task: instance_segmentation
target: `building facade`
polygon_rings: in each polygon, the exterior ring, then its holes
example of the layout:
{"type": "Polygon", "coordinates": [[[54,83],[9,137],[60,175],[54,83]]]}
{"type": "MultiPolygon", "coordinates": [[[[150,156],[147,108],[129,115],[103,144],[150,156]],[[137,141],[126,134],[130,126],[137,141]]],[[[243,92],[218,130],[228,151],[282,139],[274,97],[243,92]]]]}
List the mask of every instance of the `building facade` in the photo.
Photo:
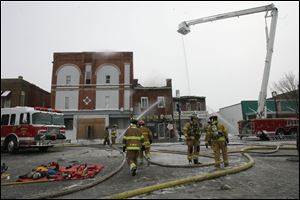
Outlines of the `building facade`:
{"type": "Polygon", "coordinates": [[[62,110],[65,115],[65,120],[67,132],[67,137],[73,141],[86,140],[95,140],[102,139],[104,135],[104,130],[106,126],[110,127],[116,124],[121,131],[127,127],[128,119],[133,113],[132,100],[133,64],[133,52],[82,52],[80,53],[54,53],[53,62],[51,93],[51,103],[52,107],[62,110]]]}
{"type": "Polygon", "coordinates": [[[167,139],[173,138],[175,137],[172,129],[173,125],[173,112],[172,89],[172,79],[166,79],[166,85],[161,87],[144,87],[138,83],[138,79],[134,79],[133,87],[134,91],[133,98],[133,108],[135,116],[144,120],[147,127],[151,129],[154,139],[162,140],[167,139]]]}
{"type": "Polygon", "coordinates": [[[208,113],[206,109],[206,98],[202,96],[201,97],[197,96],[179,96],[179,91],[175,91],[177,92],[176,97],[173,98],[174,120],[176,125],[175,126],[177,130],[182,130],[182,129],[185,124],[185,123],[189,121],[192,115],[196,114],[199,121],[203,126],[207,123],[208,113]]]}
{"type": "Polygon", "coordinates": [[[14,78],[6,79],[1,79],[1,108],[10,107],[20,106],[39,107],[50,107],[50,93],[33,84],[28,82],[29,81],[24,80],[22,76],[17,77],[19,78],[13,79],[14,78]]]}

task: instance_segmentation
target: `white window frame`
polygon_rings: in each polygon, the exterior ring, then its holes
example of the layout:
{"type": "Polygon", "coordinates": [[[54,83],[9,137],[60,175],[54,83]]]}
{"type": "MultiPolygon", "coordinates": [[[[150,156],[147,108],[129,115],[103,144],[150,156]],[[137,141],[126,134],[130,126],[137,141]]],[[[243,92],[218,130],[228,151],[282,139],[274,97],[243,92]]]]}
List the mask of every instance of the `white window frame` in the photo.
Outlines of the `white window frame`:
{"type": "Polygon", "coordinates": [[[157,99],[157,101],[162,100],[159,104],[158,102],[158,108],[165,108],[165,97],[163,96],[158,96],[157,99]]]}
{"type": "Polygon", "coordinates": [[[106,75],[105,78],[105,82],[106,84],[110,84],[111,82],[111,76],[110,75],[106,75]]]}
{"type": "Polygon", "coordinates": [[[91,74],[92,76],[91,69],[91,64],[90,63],[86,63],[85,68],[85,84],[91,84],[91,77],[92,79],[91,74]],[[90,80],[90,83],[87,83],[87,80],[90,80]]]}
{"type": "Polygon", "coordinates": [[[71,75],[66,75],[66,85],[70,85],[71,83],[71,75]]]}
{"type": "Polygon", "coordinates": [[[69,109],[70,102],[69,101],[70,98],[69,97],[65,97],[65,109],[69,109]]]}
{"type": "Polygon", "coordinates": [[[91,73],[92,72],[88,71],[86,73],[85,80],[85,84],[89,84],[91,84],[91,73]],[[88,83],[87,82],[88,79],[90,82],[88,83]]]}
{"type": "Polygon", "coordinates": [[[143,109],[148,108],[149,103],[148,98],[149,97],[141,97],[141,103],[140,108],[143,109]]]}

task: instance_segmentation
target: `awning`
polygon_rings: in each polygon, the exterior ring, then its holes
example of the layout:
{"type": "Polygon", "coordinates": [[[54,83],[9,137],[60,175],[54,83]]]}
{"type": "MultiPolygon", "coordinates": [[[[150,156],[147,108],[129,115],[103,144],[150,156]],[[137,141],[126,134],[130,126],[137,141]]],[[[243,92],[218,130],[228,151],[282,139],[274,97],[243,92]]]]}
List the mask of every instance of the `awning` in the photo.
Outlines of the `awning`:
{"type": "Polygon", "coordinates": [[[1,97],[5,97],[9,95],[11,92],[10,90],[6,90],[8,91],[4,91],[1,95],[1,97]]]}

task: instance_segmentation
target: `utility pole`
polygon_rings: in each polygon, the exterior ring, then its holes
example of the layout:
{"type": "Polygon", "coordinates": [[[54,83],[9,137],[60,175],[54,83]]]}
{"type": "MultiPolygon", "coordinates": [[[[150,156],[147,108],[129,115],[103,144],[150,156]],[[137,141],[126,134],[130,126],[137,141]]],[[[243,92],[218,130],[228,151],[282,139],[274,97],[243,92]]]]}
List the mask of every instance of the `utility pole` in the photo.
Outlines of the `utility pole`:
{"type": "Polygon", "coordinates": [[[179,141],[182,141],[181,135],[182,137],[181,128],[181,109],[180,100],[177,104],[177,110],[179,118],[179,141]]]}

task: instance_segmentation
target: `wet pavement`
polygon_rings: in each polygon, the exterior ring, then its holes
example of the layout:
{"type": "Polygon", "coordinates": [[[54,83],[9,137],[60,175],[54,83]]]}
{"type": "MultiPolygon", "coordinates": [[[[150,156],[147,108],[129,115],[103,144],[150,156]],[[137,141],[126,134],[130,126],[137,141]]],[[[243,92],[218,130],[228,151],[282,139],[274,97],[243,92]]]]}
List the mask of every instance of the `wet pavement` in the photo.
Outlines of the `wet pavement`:
{"type": "MultiPolygon", "coordinates": [[[[299,162],[293,162],[286,159],[291,158],[296,158],[297,150],[282,150],[270,156],[266,155],[262,156],[254,153],[250,155],[255,159],[255,165],[251,168],[245,171],[210,180],[188,184],[160,190],[134,197],[132,198],[142,198],[159,199],[172,198],[176,199],[205,198],[226,198],[230,199],[243,198],[299,198],[299,162]]],[[[1,186],[1,198],[4,199],[26,198],[33,197],[38,194],[51,193],[64,190],[97,181],[120,166],[123,157],[121,153],[113,149],[99,145],[88,145],[90,146],[66,147],[56,147],[45,153],[41,153],[35,150],[28,150],[15,154],[1,153],[1,163],[5,162],[9,168],[7,172],[11,175],[9,180],[1,180],[1,183],[16,180],[18,176],[26,173],[38,165],[47,163],[53,161],[57,161],[63,165],[67,165],[71,163],[78,162],[91,164],[102,163],[105,167],[96,177],[92,179],[59,181],[43,183],[27,184],[23,185],[1,186]]],[[[136,176],[132,177],[126,162],[122,170],[111,178],[93,187],[56,198],[61,199],[85,199],[102,198],[106,196],[138,188],[152,185],[164,182],[209,173],[215,168],[212,166],[197,168],[172,168],[153,165],[148,166],[145,161],[144,164],[139,166],[136,176]]],[[[186,146],[182,143],[156,143],[152,145],[152,161],[168,165],[188,165],[186,155],[179,153],[186,151],[186,146]],[[178,152],[175,154],[165,150],[178,152]]],[[[243,141],[237,140],[230,143],[229,149],[233,150],[240,149],[246,145],[255,144],[277,144],[278,142],[243,141]]],[[[235,167],[247,162],[245,158],[238,153],[229,155],[230,164],[229,168],[235,167]]],[[[211,149],[206,149],[202,142],[200,154],[210,155],[212,153],[211,149]]],[[[213,162],[213,158],[201,156],[199,161],[203,163],[213,162]]],[[[279,143],[296,143],[287,141],[279,143]]]]}

